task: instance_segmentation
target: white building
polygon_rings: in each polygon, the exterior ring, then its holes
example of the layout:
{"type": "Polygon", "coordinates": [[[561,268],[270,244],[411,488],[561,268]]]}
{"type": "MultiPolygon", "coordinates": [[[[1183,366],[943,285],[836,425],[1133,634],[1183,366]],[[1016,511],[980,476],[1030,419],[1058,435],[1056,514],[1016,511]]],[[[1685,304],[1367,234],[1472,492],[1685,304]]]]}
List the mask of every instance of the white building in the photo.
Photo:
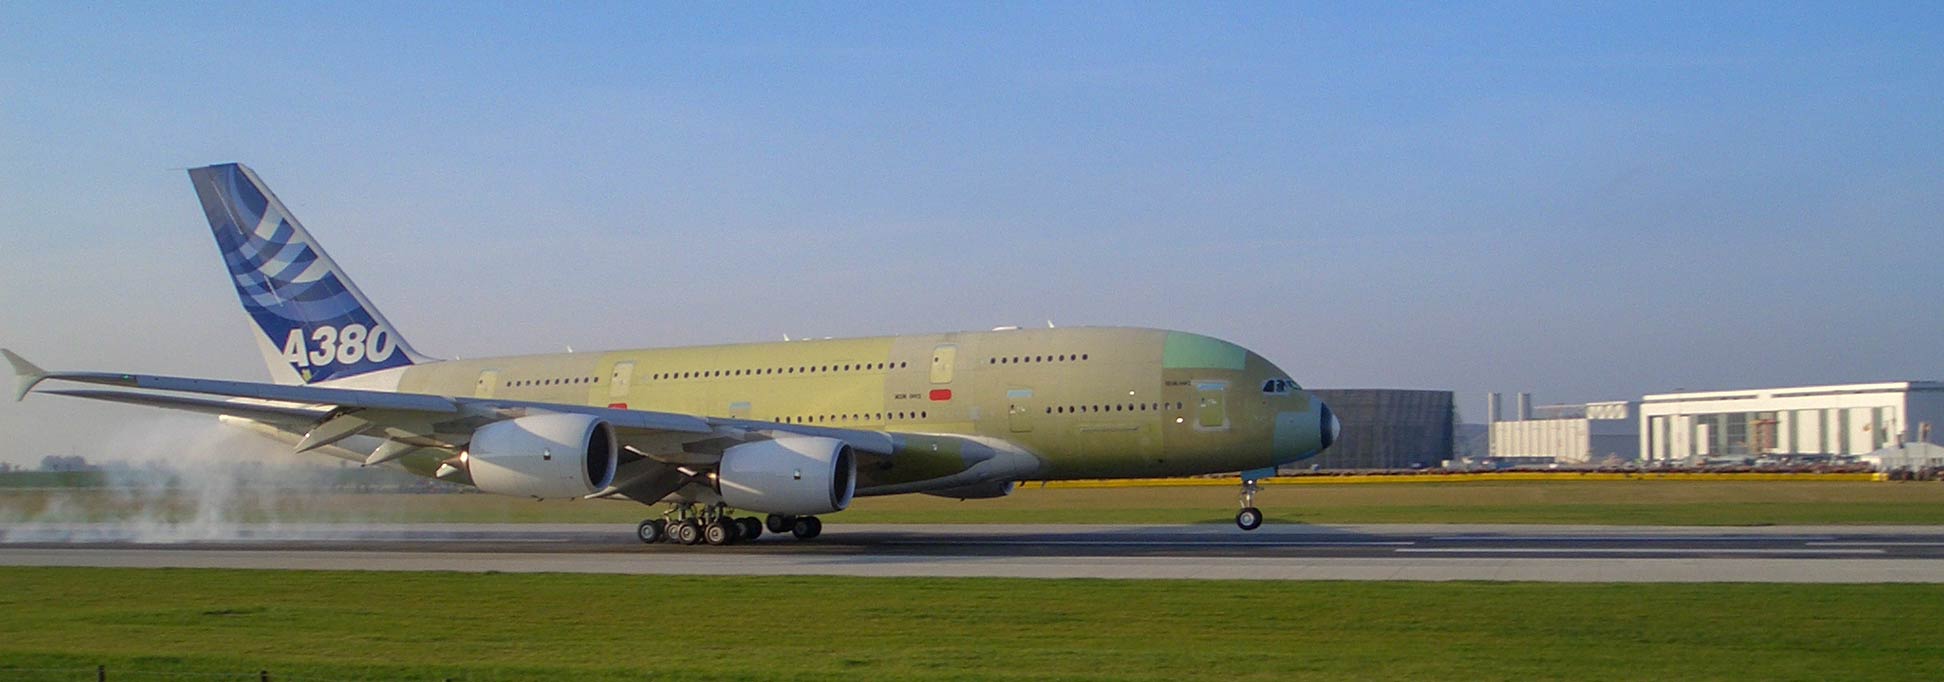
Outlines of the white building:
{"type": "Polygon", "coordinates": [[[1511,419],[1502,418],[1499,393],[1488,394],[1488,452],[1491,457],[1522,460],[1544,457],[1561,464],[1599,463],[1610,458],[1631,459],[1639,452],[1639,438],[1633,415],[1636,404],[1628,401],[1532,406],[1529,393],[1517,393],[1517,408],[1511,419]]]}
{"type": "Polygon", "coordinates": [[[1640,457],[1647,461],[1682,462],[1701,458],[1769,455],[1810,456],[1861,455],[1906,442],[1933,441],[1932,427],[1944,424],[1944,382],[1887,382],[1877,383],[1645,395],[1640,407],[1640,457]]]}

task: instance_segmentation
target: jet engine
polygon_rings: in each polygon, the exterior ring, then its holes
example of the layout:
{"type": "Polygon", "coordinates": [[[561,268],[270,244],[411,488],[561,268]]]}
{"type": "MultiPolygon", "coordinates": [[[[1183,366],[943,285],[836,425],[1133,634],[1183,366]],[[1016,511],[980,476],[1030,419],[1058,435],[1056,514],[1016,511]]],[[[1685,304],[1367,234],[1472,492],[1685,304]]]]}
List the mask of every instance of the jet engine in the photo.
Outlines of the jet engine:
{"type": "Polygon", "coordinates": [[[735,508],[764,513],[790,515],[812,515],[840,511],[848,506],[855,492],[856,462],[851,448],[841,440],[819,437],[787,437],[736,445],[724,451],[718,471],[717,488],[724,502],[735,508]]]}
{"type": "Polygon", "coordinates": [[[483,492],[541,498],[582,497],[605,488],[612,482],[617,465],[618,450],[611,425],[597,418],[578,414],[538,414],[491,423],[476,430],[463,460],[473,484],[483,492]]]}

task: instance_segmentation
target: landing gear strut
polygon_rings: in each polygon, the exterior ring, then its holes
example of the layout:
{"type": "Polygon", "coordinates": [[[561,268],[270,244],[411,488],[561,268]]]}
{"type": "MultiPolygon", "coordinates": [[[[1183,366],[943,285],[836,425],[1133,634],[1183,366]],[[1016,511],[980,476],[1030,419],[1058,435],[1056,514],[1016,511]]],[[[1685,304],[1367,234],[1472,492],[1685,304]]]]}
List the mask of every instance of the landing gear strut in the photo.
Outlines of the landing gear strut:
{"type": "Polygon", "coordinates": [[[1243,477],[1239,501],[1241,508],[1236,517],[1236,523],[1241,530],[1252,531],[1259,527],[1263,520],[1262,512],[1254,506],[1254,498],[1256,493],[1262,490],[1255,478],[1243,477]]]}

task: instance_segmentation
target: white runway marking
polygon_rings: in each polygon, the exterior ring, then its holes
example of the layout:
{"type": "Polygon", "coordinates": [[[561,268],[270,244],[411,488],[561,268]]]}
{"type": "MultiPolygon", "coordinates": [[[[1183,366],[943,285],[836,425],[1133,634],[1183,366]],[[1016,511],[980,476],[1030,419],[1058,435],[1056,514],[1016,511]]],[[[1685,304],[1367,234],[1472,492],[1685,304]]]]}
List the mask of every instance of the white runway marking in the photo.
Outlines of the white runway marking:
{"type": "Polygon", "coordinates": [[[1519,548],[1499,547],[1455,548],[1400,548],[1393,551],[1400,553],[1434,553],[1457,554],[1487,553],[1494,554],[1557,554],[1561,553],[1626,554],[1735,554],[1758,555],[1798,555],[1807,554],[1854,555],[1885,554],[1883,549],[1825,549],[1803,548],[1798,549],[1782,548],[1706,548],[1684,547],[1652,548],[1596,548],[1576,547],[1569,550],[1554,548],[1519,548]]]}
{"type": "Polygon", "coordinates": [[[1851,547],[1944,547],[1944,541],[1934,542],[1912,541],[1826,541],[1824,542],[1809,542],[1804,544],[1812,546],[1851,547]]]}
{"type": "Polygon", "coordinates": [[[1536,542],[1640,542],[1649,540],[1659,542],[1773,541],[1797,541],[1810,542],[1835,540],[1833,536],[1742,535],[1696,535],[1690,536],[1643,533],[1632,535],[1464,535],[1442,536],[1437,539],[1444,541],[1494,542],[1499,541],[1536,542]]]}
{"type": "MultiPolygon", "coordinates": [[[[1164,546],[1186,544],[1177,541],[1163,540],[1072,540],[1060,538],[1051,538],[1043,540],[1015,540],[993,539],[961,540],[888,540],[879,544],[918,546],[1041,546],[1055,547],[1078,546],[1164,546]]],[[[1328,547],[1333,546],[1356,547],[1414,546],[1416,541],[1290,541],[1264,540],[1260,541],[1198,541],[1191,543],[1198,547],[1328,547]]]]}

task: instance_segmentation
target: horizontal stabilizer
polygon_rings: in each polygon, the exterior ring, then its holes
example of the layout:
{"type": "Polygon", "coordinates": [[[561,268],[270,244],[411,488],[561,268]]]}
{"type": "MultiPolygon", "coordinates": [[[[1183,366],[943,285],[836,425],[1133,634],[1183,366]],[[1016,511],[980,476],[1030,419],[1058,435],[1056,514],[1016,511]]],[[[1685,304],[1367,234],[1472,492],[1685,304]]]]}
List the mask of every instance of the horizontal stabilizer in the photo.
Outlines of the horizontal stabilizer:
{"type": "Polygon", "coordinates": [[[57,372],[44,374],[41,378],[124,387],[311,404],[332,404],[340,406],[455,414],[459,408],[451,399],[432,395],[395,393],[307,386],[292,386],[247,382],[102,372],[57,372]]]}
{"type": "Polygon", "coordinates": [[[43,379],[47,376],[47,372],[24,358],[7,349],[0,349],[0,355],[3,355],[12,367],[16,378],[16,401],[20,401],[43,379]]]}
{"type": "Polygon", "coordinates": [[[259,420],[287,423],[305,423],[314,421],[324,415],[325,411],[314,408],[290,407],[173,395],[107,390],[81,389],[48,389],[39,393],[138,405],[176,409],[207,414],[239,416],[259,420]]]}

